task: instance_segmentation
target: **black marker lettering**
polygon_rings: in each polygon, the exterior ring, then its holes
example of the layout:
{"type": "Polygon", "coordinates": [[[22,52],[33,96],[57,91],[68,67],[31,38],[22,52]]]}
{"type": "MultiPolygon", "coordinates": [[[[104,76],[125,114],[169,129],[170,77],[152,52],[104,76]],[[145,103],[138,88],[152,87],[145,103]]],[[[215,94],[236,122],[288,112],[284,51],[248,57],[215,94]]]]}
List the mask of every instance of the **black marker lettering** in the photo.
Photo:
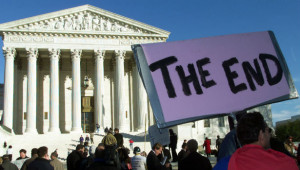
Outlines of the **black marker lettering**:
{"type": "Polygon", "coordinates": [[[161,69],[162,74],[164,81],[165,86],[167,90],[168,95],[170,98],[174,98],[176,97],[176,93],[174,89],[174,87],[171,79],[169,73],[167,66],[177,62],[178,61],[176,57],[175,56],[172,56],[165,58],[161,60],[155,62],[149,65],[150,70],[153,72],[157,70],[157,69],[161,69]]]}
{"type": "Polygon", "coordinates": [[[251,90],[254,91],[256,90],[256,87],[253,81],[254,78],[258,85],[262,86],[264,84],[264,80],[261,69],[257,60],[258,59],[254,59],[255,70],[249,62],[243,62],[242,65],[248,82],[251,90]]]}
{"type": "Polygon", "coordinates": [[[260,54],[259,57],[262,62],[266,75],[267,79],[268,82],[271,86],[276,84],[280,82],[282,78],[283,74],[283,70],[282,69],[279,61],[275,56],[268,54],[260,54]],[[271,75],[267,61],[268,60],[273,61],[275,64],[277,68],[277,72],[275,76],[271,77],[273,76],[271,75]]]}
{"type": "Polygon", "coordinates": [[[184,94],[187,96],[191,95],[191,92],[189,87],[189,83],[192,82],[193,82],[194,87],[197,94],[202,94],[203,92],[200,85],[198,78],[196,74],[196,72],[193,64],[188,64],[188,69],[190,74],[189,76],[185,76],[184,70],[183,70],[182,66],[176,66],[176,71],[177,71],[181,81],[183,89],[184,94]]]}
{"type": "Polygon", "coordinates": [[[210,74],[207,70],[203,70],[203,66],[210,63],[210,59],[208,58],[204,58],[200,60],[199,59],[196,63],[198,68],[199,75],[200,74],[202,85],[203,87],[208,88],[217,84],[216,83],[214,80],[210,80],[208,81],[207,82],[206,77],[210,75],[210,74]]]}
{"type": "Polygon", "coordinates": [[[234,64],[238,63],[238,61],[236,57],[232,58],[223,62],[222,65],[226,75],[228,82],[229,85],[232,92],[235,94],[239,92],[247,89],[247,87],[245,83],[242,83],[238,85],[235,85],[234,80],[234,79],[238,77],[238,75],[236,71],[231,71],[230,66],[234,65],[234,64]]]}

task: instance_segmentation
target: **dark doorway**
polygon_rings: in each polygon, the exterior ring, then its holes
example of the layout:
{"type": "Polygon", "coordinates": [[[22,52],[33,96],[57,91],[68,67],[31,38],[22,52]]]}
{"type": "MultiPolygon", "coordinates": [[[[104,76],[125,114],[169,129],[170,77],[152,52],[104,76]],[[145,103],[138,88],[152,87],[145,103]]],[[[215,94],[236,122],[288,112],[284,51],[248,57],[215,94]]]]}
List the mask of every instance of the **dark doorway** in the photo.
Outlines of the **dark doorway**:
{"type": "Polygon", "coordinates": [[[82,107],[81,124],[84,133],[86,133],[93,132],[95,128],[94,121],[94,108],[93,101],[94,101],[92,96],[83,96],[82,99],[82,107]]]}

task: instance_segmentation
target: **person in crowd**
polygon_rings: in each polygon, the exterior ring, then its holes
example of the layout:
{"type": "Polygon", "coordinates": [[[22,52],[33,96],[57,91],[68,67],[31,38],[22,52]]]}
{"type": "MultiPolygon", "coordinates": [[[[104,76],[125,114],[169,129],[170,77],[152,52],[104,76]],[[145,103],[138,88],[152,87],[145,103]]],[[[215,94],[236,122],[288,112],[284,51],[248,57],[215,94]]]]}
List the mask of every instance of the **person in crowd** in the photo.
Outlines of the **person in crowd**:
{"type": "Polygon", "coordinates": [[[131,164],[131,160],[128,154],[128,153],[127,149],[123,147],[124,148],[119,148],[118,151],[119,159],[121,167],[121,170],[131,170],[132,168],[131,164]]]}
{"type": "Polygon", "coordinates": [[[104,144],[104,154],[105,164],[109,165],[113,165],[119,168],[120,168],[120,164],[119,159],[118,152],[116,151],[117,147],[117,140],[113,134],[112,136],[112,128],[111,128],[107,131],[107,135],[103,137],[102,142],[100,142],[104,144]]]}
{"type": "Polygon", "coordinates": [[[115,128],[114,131],[114,137],[116,138],[117,142],[117,148],[119,148],[123,147],[123,143],[124,143],[123,139],[123,135],[119,133],[119,129],[117,128],[115,128]]]}
{"type": "Polygon", "coordinates": [[[29,164],[28,169],[29,170],[54,170],[53,166],[50,164],[48,152],[48,148],[44,146],[43,146],[39,148],[38,149],[38,157],[33,161],[29,164]]]}
{"type": "Polygon", "coordinates": [[[218,152],[220,147],[220,146],[222,142],[222,140],[218,134],[217,136],[216,143],[216,148],[218,152]]]}
{"type": "Polygon", "coordinates": [[[135,156],[134,155],[131,159],[132,170],[146,170],[146,157],[140,155],[141,151],[139,147],[134,147],[133,152],[135,156]]]}
{"type": "MultiPolygon", "coordinates": [[[[166,163],[170,163],[171,160],[171,153],[169,149],[167,149],[167,145],[166,145],[162,147],[164,148],[163,149],[161,154],[159,155],[158,156],[162,163],[163,160],[164,162],[164,157],[167,157],[166,162],[166,163]]],[[[172,165],[170,164],[170,166],[166,169],[171,170],[172,170],[172,165]]]]}
{"type": "Polygon", "coordinates": [[[107,133],[109,129],[108,128],[107,126],[104,130],[105,133],[107,133]]]}
{"type": "Polygon", "coordinates": [[[139,154],[142,156],[147,157],[147,153],[144,151],[143,151],[139,154]]]}
{"type": "Polygon", "coordinates": [[[5,154],[7,155],[3,155],[2,159],[3,159],[2,165],[1,165],[4,170],[18,170],[18,168],[15,164],[11,163],[9,155],[5,154]]]}
{"type": "Polygon", "coordinates": [[[186,155],[186,150],[187,152],[186,148],[187,150],[187,144],[185,143],[182,144],[182,149],[181,150],[178,154],[178,162],[180,162],[186,155]]]}
{"type": "Polygon", "coordinates": [[[291,136],[287,136],[285,141],[284,144],[284,145],[286,149],[291,155],[295,157],[294,150],[297,150],[298,149],[297,146],[294,145],[293,141],[293,137],[291,136]]]}
{"type": "Polygon", "coordinates": [[[177,148],[177,144],[178,138],[176,133],[174,133],[173,129],[169,129],[170,138],[170,142],[169,147],[171,150],[172,154],[172,158],[173,158],[172,162],[177,162],[178,160],[177,156],[178,157],[176,150],[177,148]]]}
{"type": "Polygon", "coordinates": [[[13,152],[12,145],[9,145],[8,149],[7,149],[6,153],[9,157],[9,160],[12,161],[12,156],[13,152]]]}
{"type": "Polygon", "coordinates": [[[271,136],[270,143],[270,145],[271,149],[281,152],[291,157],[295,157],[289,153],[286,149],[284,145],[284,142],[281,142],[277,137],[273,136],[271,136]]]}
{"type": "Polygon", "coordinates": [[[96,133],[98,134],[100,131],[100,126],[97,122],[96,124],[96,133]]]}
{"type": "Polygon", "coordinates": [[[95,158],[95,152],[97,148],[95,145],[91,145],[89,149],[89,155],[86,160],[87,164],[87,167],[89,167],[93,162],[95,158]]]}
{"type": "Polygon", "coordinates": [[[81,135],[79,139],[80,145],[83,145],[84,139],[82,135],[81,135]]]}
{"type": "Polygon", "coordinates": [[[99,143],[96,149],[103,150],[105,149],[105,147],[104,143],[99,143]]]}
{"type": "Polygon", "coordinates": [[[102,143],[103,143],[105,147],[108,146],[110,146],[117,145],[117,141],[114,135],[112,135],[112,131],[110,130],[108,130],[106,136],[104,136],[101,142],[102,143]]]}
{"type": "Polygon", "coordinates": [[[75,150],[67,156],[67,169],[70,170],[79,170],[81,165],[81,163],[83,159],[84,145],[83,145],[80,144],[76,146],[76,150],[75,150]]]}
{"type": "Polygon", "coordinates": [[[297,155],[297,159],[299,170],[300,168],[300,142],[298,145],[297,155]]]}
{"type": "Polygon", "coordinates": [[[62,162],[57,159],[58,157],[57,150],[55,150],[55,151],[51,153],[51,159],[50,163],[54,168],[54,170],[64,170],[64,167],[62,162]]]}
{"type": "Polygon", "coordinates": [[[210,138],[209,140],[206,136],[203,146],[204,148],[205,146],[205,152],[207,156],[208,157],[209,157],[211,153],[211,149],[210,144],[211,146],[210,138]]]}
{"type": "Polygon", "coordinates": [[[134,142],[132,138],[129,140],[130,148],[132,151],[133,149],[133,144],[134,142]]]}
{"type": "Polygon", "coordinates": [[[187,142],[187,153],[186,157],[181,160],[178,165],[178,170],[192,170],[196,169],[207,170],[211,170],[212,168],[210,161],[205,157],[198,153],[197,152],[198,146],[198,142],[194,139],[192,139],[187,142]]]}
{"type": "MultiPolygon", "coordinates": [[[[227,134],[226,135],[222,142],[218,152],[217,162],[218,161],[225,157],[230,157],[237,149],[241,147],[241,145],[238,139],[236,134],[236,130],[234,121],[233,117],[229,116],[228,115],[228,119],[230,130],[231,131],[227,134]]],[[[234,115],[236,117],[237,123],[241,117],[246,114],[246,111],[241,111],[243,112],[239,112],[234,115]]]]}
{"type": "Polygon", "coordinates": [[[86,143],[89,143],[90,139],[88,135],[86,135],[85,140],[86,143]]]}
{"type": "Polygon", "coordinates": [[[7,146],[7,142],[5,141],[4,140],[3,148],[6,148],[7,146]]]}
{"type": "Polygon", "coordinates": [[[162,145],[159,143],[155,143],[152,148],[152,149],[148,154],[146,161],[147,167],[148,170],[166,170],[170,167],[170,163],[165,163],[163,166],[161,163],[158,157],[156,157],[162,153],[162,145]]]}
{"type": "Polygon", "coordinates": [[[94,133],[92,132],[90,132],[90,136],[91,144],[94,144],[94,133]]]}
{"type": "Polygon", "coordinates": [[[270,142],[271,132],[269,128],[264,120],[263,116],[258,112],[255,112],[244,115],[239,121],[237,127],[237,136],[242,146],[231,156],[228,166],[228,170],[255,170],[259,169],[270,170],[280,170],[285,169],[294,170],[298,170],[295,160],[283,153],[270,149],[270,142]]]}
{"type": "Polygon", "coordinates": [[[120,159],[114,159],[113,163],[108,162],[108,160],[106,160],[106,156],[105,149],[100,149],[102,146],[99,149],[99,146],[98,146],[95,152],[95,157],[94,162],[86,169],[89,170],[97,170],[101,169],[106,170],[119,170],[121,169],[118,161],[120,159]]]}
{"type": "Polygon", "coordinates": [[[23,164],[21,168],[21,170],[27,170],[30,163],[34,161],[38,156],[38,149],[37,148],[33,148],[31,151],[31,158],[27,159],[23,164]]]}
{"type": "Polygon", "coordinates": [[[4,168],[2,166],[3,160],[1,156],[0,159],[0,170],[4,170],[4,168]]]}
{"type": "Polygon", "coordinates": [[[15,160],[26,159],[30,157],[26,156],[26,152],[28,152],[24,149],[22,149],[18,152],[20,153],[20,157],[19,157],[15,160]]]}

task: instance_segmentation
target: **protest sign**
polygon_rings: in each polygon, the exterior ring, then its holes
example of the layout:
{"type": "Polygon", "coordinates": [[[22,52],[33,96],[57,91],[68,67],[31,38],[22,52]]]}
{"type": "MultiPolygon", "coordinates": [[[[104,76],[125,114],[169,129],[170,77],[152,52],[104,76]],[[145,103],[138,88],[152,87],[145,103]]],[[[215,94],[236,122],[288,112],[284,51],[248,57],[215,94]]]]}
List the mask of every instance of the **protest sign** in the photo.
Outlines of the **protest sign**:
{"type": "Polygon", "coordinates": [[[197,120],[212,117],[221,114],[226,114],[243,110],[258,106],[298,97],[298,94],[294,86],[285,61],[274,35],[270,30],[264,32],[246,33],[181,41],[161,43],[134,45],[132,46],[138,69],[149,97],[158,128],[162,128],[197,120]]]}
{"type": "Polygon", "coordinates": [[[170,141],[169,132],[167,128],[161,129],[157,129],[159,128],[155,125],[153,125],[148,128],[149,137],[151,145],[152,148],[155,143],[159,143],[163,145],[163,146],[171,144],[170,143],[170,141]]]}

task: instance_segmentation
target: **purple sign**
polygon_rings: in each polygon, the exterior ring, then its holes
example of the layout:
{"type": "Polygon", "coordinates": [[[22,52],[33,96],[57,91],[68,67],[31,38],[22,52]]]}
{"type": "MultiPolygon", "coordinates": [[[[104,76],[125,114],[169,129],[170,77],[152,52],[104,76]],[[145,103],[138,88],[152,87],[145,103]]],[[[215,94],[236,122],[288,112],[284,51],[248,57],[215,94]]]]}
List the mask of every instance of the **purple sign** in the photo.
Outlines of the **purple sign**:
{"type": "Polygon", "coordinates": [[[272,32],[267,31],[265,32],[248,33],[197,39],[164,43],[146,44],[137,45],[133,46],[138,67],[152,106],[155,117],[160,128],[196,120],[221,114],[226,114],[265,104],[273,103],[291,98],[291,83],[288,70],[282,55],[272,32]]]}

